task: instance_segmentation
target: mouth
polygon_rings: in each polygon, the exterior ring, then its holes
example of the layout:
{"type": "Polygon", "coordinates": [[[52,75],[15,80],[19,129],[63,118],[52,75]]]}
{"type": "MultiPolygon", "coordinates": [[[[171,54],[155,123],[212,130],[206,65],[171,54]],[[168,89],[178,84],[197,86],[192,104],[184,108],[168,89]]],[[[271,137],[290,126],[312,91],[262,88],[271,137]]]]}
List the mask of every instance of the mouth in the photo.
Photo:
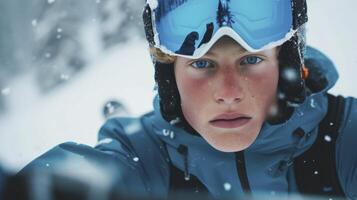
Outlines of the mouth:
{"type": "Polygon", "coordinates": [[[240,114],[223,114],[208,122],[211,124],[211,125],[220,128],[236,128],[241,127],[248,123],[252,118],[247,116],[244,116],[240,114]]]}

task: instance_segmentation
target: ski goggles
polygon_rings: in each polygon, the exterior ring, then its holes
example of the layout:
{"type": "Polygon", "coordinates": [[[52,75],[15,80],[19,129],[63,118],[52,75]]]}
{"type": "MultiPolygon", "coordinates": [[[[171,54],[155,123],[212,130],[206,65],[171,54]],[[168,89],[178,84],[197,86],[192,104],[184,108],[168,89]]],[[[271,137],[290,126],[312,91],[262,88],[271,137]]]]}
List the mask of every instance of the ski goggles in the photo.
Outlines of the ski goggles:
{"type": "Polygon", "coordinates": [[[147,0],[147,4],[143,14],[146,34],[148,40],[151,46],[158,48],[166,54],[191,58],[198,58],[202,56],[211,48],[213,44],[223,36],[228,36],[235,40],[245,49],[250,52],[258,52],[278,46],[289,40],[295,33],[298,27],[307,21],[306,12],[306,4],[305,0],[147,0]]]}

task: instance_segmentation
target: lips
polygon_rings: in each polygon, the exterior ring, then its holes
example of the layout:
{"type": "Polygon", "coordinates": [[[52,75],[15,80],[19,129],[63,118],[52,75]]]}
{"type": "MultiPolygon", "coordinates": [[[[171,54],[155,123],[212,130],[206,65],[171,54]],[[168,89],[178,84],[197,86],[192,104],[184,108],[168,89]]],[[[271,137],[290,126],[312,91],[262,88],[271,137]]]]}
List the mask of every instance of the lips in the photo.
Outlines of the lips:
{"type": "Polygon", "coordinates": [[[243,126],[248,123],[251,119],[249,116],[238,113],[227,113],[219,115],[209,122],[212,125],[216,127],[223,128],[237,128],[243,126]]]}

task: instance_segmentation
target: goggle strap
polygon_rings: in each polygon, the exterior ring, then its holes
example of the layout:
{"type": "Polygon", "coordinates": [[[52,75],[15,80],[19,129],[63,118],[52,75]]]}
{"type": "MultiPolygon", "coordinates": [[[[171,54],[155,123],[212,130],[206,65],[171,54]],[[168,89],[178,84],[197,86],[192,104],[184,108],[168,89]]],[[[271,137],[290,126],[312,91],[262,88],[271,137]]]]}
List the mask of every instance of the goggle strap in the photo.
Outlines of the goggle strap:
{"type": "Polygon", "coordinates": [[[146,5],[143,12],[143,19],[145,32],[146,38],[149,43],[149,44],[151,47],[155,46],[154,36],[153,25],[152,16],[152,12],[149,4],[146,4],[146,5]]]}
{"type": "Polygon", "coordinates": [[[293,17],[293,29],[295,30],[297,29],[302,25],[308,21],[307,10],[306,0],[294,0],[292,1],[293,17]]]}

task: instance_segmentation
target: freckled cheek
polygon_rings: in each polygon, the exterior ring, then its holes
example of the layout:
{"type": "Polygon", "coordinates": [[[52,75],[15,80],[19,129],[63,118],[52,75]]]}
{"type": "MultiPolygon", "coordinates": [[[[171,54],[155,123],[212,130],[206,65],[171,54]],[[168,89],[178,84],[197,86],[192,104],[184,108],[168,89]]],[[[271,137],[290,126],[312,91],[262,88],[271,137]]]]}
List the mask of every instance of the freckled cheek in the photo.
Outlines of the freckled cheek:
{"type": "Polygon", "coordinates": [[[279,73],[277,68],[278,67],[270,66],[269,70],[263,70],[253,74],[251,74],[248,79],[247,77],[249,90],[250,95],[258,105],[260,105],[262,109],[268,109],[272,103],[275,99],[277,91],[278,81],[278,73],[279,73]]]}
{"type": "Polygon", "coordinates": [[[251,91],[254,91],[255,94],[259,96],[270,96],[274,93],[275,93],[277,88],[278,82],[278,80],[273,78],[265,77],[261,77],[256,79],[251,79],[250,82],[251,91]]]}
{"type": "Polygon", "coordinates": [[[207,88],[208,87],[208,82],[203,80],[190,78],[187,77],[181,80],[177,80],[177,84],[181,99],[181,104],[183,113],[186,119],[194,128],[196,124],[201,124],[198,120],[203,118],[199,116],[205,116],[205,111],[208,104],[209,99],[209,93],[207,88]]]}
{"type": "Polygon", "coordinates": [[[203,80],[188,78],[183,79],[185,80],[179,81],[178,82],[178,87],[181,98],[182,103],[185,103],[192,104],[192,106],[198,106],[202,103],[207,100],[208,96],[207,87],[207,82],[203,80]]]}

